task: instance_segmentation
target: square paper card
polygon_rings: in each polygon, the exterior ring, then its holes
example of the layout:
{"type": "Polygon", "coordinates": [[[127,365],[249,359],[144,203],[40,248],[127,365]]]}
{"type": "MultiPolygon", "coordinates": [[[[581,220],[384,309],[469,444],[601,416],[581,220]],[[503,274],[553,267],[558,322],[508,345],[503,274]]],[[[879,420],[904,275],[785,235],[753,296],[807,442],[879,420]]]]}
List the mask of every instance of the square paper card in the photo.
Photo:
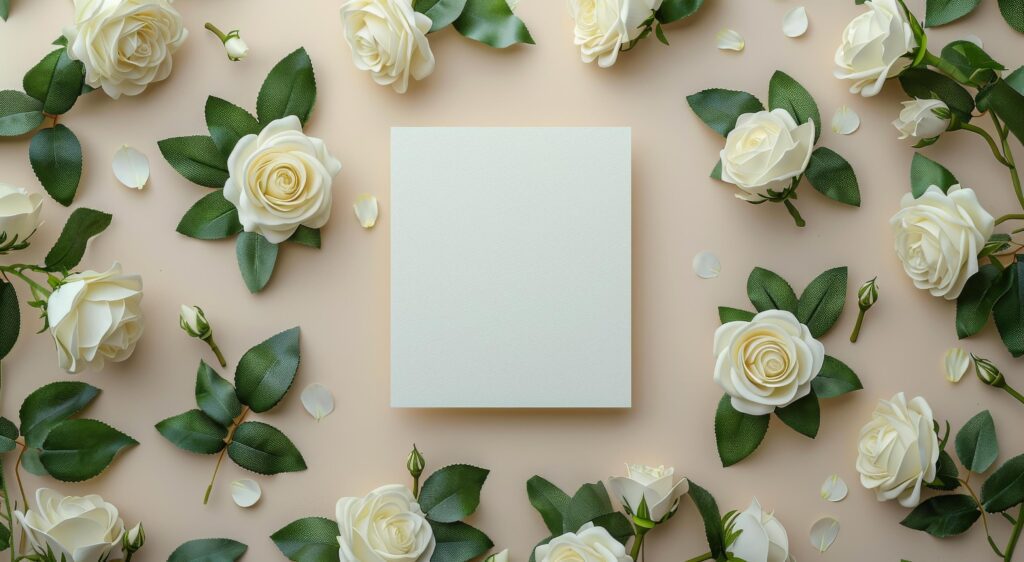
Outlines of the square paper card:
{"type": "Polygon", "coordinates": [[[631,141],[629,128],[393,128],[391,134],[391,404],[396,407],[627,407],[631,404],[631,141]]]}

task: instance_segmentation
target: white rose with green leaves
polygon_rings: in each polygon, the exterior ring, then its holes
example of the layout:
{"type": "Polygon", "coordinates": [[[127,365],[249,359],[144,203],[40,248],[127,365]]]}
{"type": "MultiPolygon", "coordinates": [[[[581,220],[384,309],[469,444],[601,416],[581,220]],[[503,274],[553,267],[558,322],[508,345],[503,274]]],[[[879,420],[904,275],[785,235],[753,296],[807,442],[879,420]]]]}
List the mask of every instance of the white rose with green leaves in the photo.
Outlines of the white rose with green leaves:
{"type": "Polygon", "coordinates": [[[69,562],[114,562],[123,560],[122,539],[125,532],[124,524],[116,507],[97,495],[77,496],[66,496],[47,488],[39,488],[35,496],[35,509],[13,512],[25,533],[32,548],[38,555],[45,556],[51,551],[56,560],[65,560],[69,562]]]}
{"type": "Polygon", "coordinates": [[[569,0],[570,12],[574,21],[575,44],[579,47],[582,61],[588,63],[596,61],[600,67],[610,67],[615,63],[620,50],[641,34],[643,24],[662,5],[662,0],[569,0]]]}
{"type": "Polygon", "coordinates": [[[889,400],[881,400],[876,407],[869,422],[861,429],[856,464],[862,486],[874,491],[879,501],[896,500],[905,507],[914,507],[920,504],[922,485],[935,479],[940,450],[931,408],[923,396],[908,400],[902,391],[889,400]]]}
{"type": "Polygon", "coordinates": [[[727,527],[740,533],[734,542],[727,547],[727,552],[746,562],[792,562],[789,550],[788,535],[785,528],[772,512],[765,511],[755,497],[747,509],[734,515],[726,523],[727,527]]]}
{"type": "Polygon", "coordinates": [[[632,558],[627,554],[624,546],[614,538],[610,534],[604,527],[595,526],[591,523],[586,523],[575,533],[566,533],[552,539],[547,543],[536,547],[535,554],[535,562],[632,562],[632,558]]]}
{"type": "Polygon", "coordinates": [[[400,485],[387,485],[374,490],[362,498],[349,497],[340,499],[336,506],[336,517],[339,528],[340,562],[428,562],[432,557],[436,544],[431,527],[419,505],[407,487],[400,485]]]}
{"type": "Polygon", "coordinates": [[[916,47],[916,41],[910,24],[897,0],[869,0],[863,4],[866,11],[851,21],[843,31],[841,43],[835,54],[834,60],[837,68],[833,71],[836,78],[853,81],[849,92],[868,97],[878,94],[887,79],[897,75],[909,66],[912,62],[908,56],[916,47]]]}
{"type": "Polygon", "coordinates": [[[350,48],[355,66],[361,70],[368,71],[377,84],[391,86],[396,93],[406,93],[410,78],[421,81],[434,71],[435,60],[426,35],[430,30],[432,23],[430,18],[414,10],[410,0],[347,0],[340,9],[346,40],[350,48]]]}
{"type": "Polygon", "coordinates": [[[949,108],[943,101],[935,99],[916,99],[902,102],[903,107],[897,119],[892,122],[894,126],[900,133],[899,140],[910,138],[921,140],[937,137],[948,129],[951,118],[951,113],[949,108]]]}
{"type": "Polygon", "coordinates": [[[806,170],[814,148],[815,134],[815,123],[811,120],[799,125],[789,112],[783,108],[740,115],[734,128],[727,134],[725,148],[719,153],[722,165],[721,179],[736,186],[740,191],[736,197],[749,201],[761,201],[788,188],[793,180],[806,170]]]}
{"type": "Polygon", "coordinates": [[[0,183],[0,232],[3,238],[0,242],[0,248],[20,246],[34,233],[40,224],[40,214],[43,197],[39,193],[31,192],[23,188],[0,183]]]}
{"type": "Polygon", "coordinates": [[[658,466],[654,467],[643,465],[627,464],[627,477],[610,477],[609,485],[613,494],[634,514],[640,513],[640,505],[645,502],[649,520],[659,522],[677,508],[679,500],[689,489],[689,481],[685,478],[675,480],[673,467],[658,466]]]}

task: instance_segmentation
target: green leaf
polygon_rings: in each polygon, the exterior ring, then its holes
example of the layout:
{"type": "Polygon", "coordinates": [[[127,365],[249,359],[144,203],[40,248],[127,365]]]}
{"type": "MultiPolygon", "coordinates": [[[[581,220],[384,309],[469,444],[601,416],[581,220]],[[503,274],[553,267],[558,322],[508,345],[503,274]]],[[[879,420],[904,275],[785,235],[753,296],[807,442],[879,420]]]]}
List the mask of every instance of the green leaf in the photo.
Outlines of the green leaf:
{"type": "Polygon", "coordinates": [[[723,324],[735,321],[743,321],[748,322],[755,317],[755,313],[749,311],[728,307],[719,307],[718,309],[720,322],[723,324]]]}
{"type": "Polygon", "coordinates": [[[285,557],[294,562],[336,562],[340,560],[338,536],[340,535],[338,524],[333,520],[321,517],[306,517],[292,522],[271,535],[272,540],[285,557]]]}
{"type": "MultiPolygon", "coordinates": [[[[16,440],[19,435],[18,427],[11,421],[4,417],[0,417],[0,453],[5,453],[14,449],[17,445],[16,440]]],[[[2,481],[2,474],[0,474],[0,481],[2,481]]]]}
{"type": "Polygon", "coordinates": [[[693,501],[699,512],[703,521],[706,537],[710,552],[715,560],[723,560],[725,556],[726,542],[725,537],[726,533],[719,507],[712,494],[691,480],[689,486],[689,496],[693,501]]]}
{"type": "Polygon", "coordinates": [[[1018,255],[1015,262],[1006,268],[1002,274],[1011,278],[1008,289],[997,301],[993,309],[993,315],[997,329],[1004,344],[1014,357],[1024,356],[1024,256],[1018,255]]]}
{"type": "Polygon", "coordinates": [[[235,385],[238,399],[257,413],[264,412],[272,408],[283,398],[290,388],[294,380],[300,360],[300,330],[298,326],[277,334],[248,350],[239,361],[235,374],[235,385]]]}
{"type": "Polygon", "coordinates": [[[243,109],[221,98],[209,96],[205,106],[205,117],[210,136],[217,147],[225,158],[229,157],[234,147],[242,137],[252,134],[258,134],[261,128],[256,118],[243,109]]]}
{"type": "Polygon", "coordinates": [[[1021,66],[1011,73],[1004,77],[1004,82],[1017,92],[1024,94],[1024,66],[1021,66]]]}
{"type": "Polygon", "coordinates": [[[33,137],[30,143],[29,157],[34,173],[48,193],[60,204],[67,206],[73,201],[81,178],[83,157],[79,141],[72,131],[61,123],[53,127],[40,130],[33,137]]]}
{"type": "Polygon", "coordinates": [[[735,127],[738,119],[742,114],[753,113],[764,110],[762,103],[754,96],[746,92],[715,88],[701,91],[691,95],[686,98],[689,105],[693,112],[706,124],[721,135],[726,137],[735,127]]]}
{"type": "Polygon", "coordinates": [[[83,257],[89,240],[101,233],[108,227],[112,219],[110,214],[87,208],[77,208],[71,214],[56,242],[44,258],[45,270],[55,272],[70,271],[78,265],[83,257]]]}
{"type": "Polygon", "coordinates": [[[967,470],[977,473],[983,473],[994,463],[998,455],[999,450],[994,421],[989,411],[985,410],[972,417],[958,432],[955,438],[955,447],[957,455],[961,463],[967,470]]]}
{"type": "Polygon", "coordinates": [[[433,473],[425,482],[417,499],[421,508],[428,518],[436,522],[447,523],[460,521],[474,512],[479,505],[481,489],[489,473],[488,470],[464,464],[458,464],[445,467],[433,473]]]}
{"type": "Polygon", "coordinates": [[[534,40],[526,26],[518,17],[514,15],[506,0],[468,0],[461,14],[453,23],[454,28],[464,36],[496,48],[504,48],[517,43],[534,44],[534,40]]]}
{"type": "Polygon", "coordinates": [[[948,491],[954,490],[960,486],[958,469],[950,454],[944,451],[940,451],[935,480],[924,484],[928,487],[932,489],[948,491]]]}
{"type": "Polygon", "coordinates": [[[982,504],[987,512],[992,513],[1002,512],[1024,501],[1024,455],[1019,455],[1010,459],[989,476],[982,486],[981,497],[982,504]]]}
{"type": "Polygon", "coordinates": [[[976,87],[983,87],[997,80],[999,71],[1005,70],[1004,66],[996,61],[975,43],[964,40],[948,43],[941,51],[941,58],[947,61],[968,77],[969,84],[976,87]]]}
{"type": "Polygon", "coordinates": [[[163,420],[155,426],[161,435],[177,447],[190,452],[201,454],[213,454],[221,451],[225,446],[225,440],[229,430],[223,425],[211,418],[201,410],[194,409],[163,420]]]}
{"type": "Polygon", "coordinates": [[[10,10],[10,0],[0,0],[0,19],[5,21],[8,19],[10,10]]]}
{"type": "Polygon", "coordinates": [[[260,125],[264,127],[275,120],[291,115],[297,116],[303,124],[307,122],[313,110],[317,94],[315,75],[312,63],[305,49],[300,48],[282,59],[269,73],[262,86],[257,98],[257,114],[260,125]]]}
{"type": "Polygon", "coordinates": [[[294,472],[306,470],[306,465],[302,456],[290,439],[277,429],[265,423],[249,421],[238,426],[228,447],[228,454],[233,461],[241,467],[260,474],[269,475],[285,472],[294,472]]]}
{"type": "Polygon", "coordinates": [[[926,5],[926,10],[925,27],[935,27],[944,25],[950,23],[968,15],[980,4],[980,0],[927,0],[926,5]]]}
{"type": "Polygon", "coordinates": [[[236,562],[246,553],[247,545],[234,540],[223,538],[193,539],[181,545],[171,553],[168,562],[236,562]]]}
{"type": "Polygon", "coordinates": [[[68,419],[83,409],[100,393],[100,389],[81,382],[66,381],[50,383],[39,388],[27,396],[20,407],[19,414],[21,434],[25,436],[26,444],[33,449],[41,447],[47,435],[54,426],[68,419]]]}
{"type": "Polygon", "coordinates": [[[770,415],[754,416],[742,413],[734,409],[731,404],[731,398],[725,394],[720,401],[715,416],[715,431],[718,453],[724,467],[733,465],[744,459],[754,452],[764,438],[768,428],[770,415]]]}
{"type": "Polygon", "coordinates": [[[453,23],[459,16],[462,12],[466,4],[466,0],[419,0],[413,3],[414,10],[427,16],[431,19],[432,24],[429,32],[436,32],[453,23]]]}
{"type": "Polygon", "coordinates": [[[815,143],[819,139],[822,127],[819,110],[813,98],[805,88],[790,76],[780,71],[776,71],[771,78],[769,86],[769,109],[784,109],[794,118],[798,125],[805,123],[809,120],[813,121],[815,129],[815,143]]]}
{"type": "Polygon", "coordinates": [[[1004,81],[998,80],[987,92],[987,102],[989,107],[998,117],[1002,119],[1005,126],[1016,136],[1019,141],[1024,142],[1024,113],[1019,109],[1024,106],[1024,94],[1014,89],[1004,81]]]}
{"type": "Polygon", "coordinates": [[[242,226],[239,220],[237,208],[224,198],[222,190],[216,190],[199,199],[184,215],[177,226],[177,232],[190,237],[203,240],[212,240],[226,238],[242,232],[242,226]]]}
{"type": "Polygon", "coordinates": [[[747,285],[748,298],[759,312],[767,310],[785,310],[795,314],[797,310],[797,297],[789,283],[776,273],[760,267],[755,267],[748,276],[747,285]]]}
{"type": "Polygon", "coordinates": [[[467,562],[480,556],[494,546],[493,542],[481,531],[467,524],[459,522],[446,523],[430,520],[430,524],[436,544],[435,549],[431,557],[431,562],[467,562]]]}
{"type": "Polygon", "coordinates": [[[43,123],[42,103],[28,95],[14,90],[1,90],[0,95],[0,137],[20,136],[35,130],[43,123]]]}
{"type": "Polygon", "coordinates": [[[321,249],[321,235],[320,230],[300,225],[291,237],[288,238],[288,241],[293,243],[317,249],[321,249]]]}
{"type": "Polygon", "coordinates": [[[615,512],[602,515],[595,518],[591,521],[595,527],[602,527],[616,540],[624,545],[633,537],[635,533],[630,519],[624,514],[620,512],[615,512]]]}
{"type": "Polygon", "coordinates": [[[807,326],[814,337],[818,338],[825,334],[838,320],[845,306],[847,288],[848,270],[845,266],[827,270],[812,281],[802,293],[797,308],[797,317],[799,321],[807,326]]]}
{"type": "Polygon", "coordinates": [[[915,153],[912,161],[911,172],[911,179],[912,193],[915,198],[919,198],[932,186],[938,186],[945,194],[952,185],[959,183],[953,174],[943,166],[919,153],[915,153]]]}
{"type": "Polygon", "coordinates": [[[710,175],[711,179],[722,180],[722,163],[720,159],[719,159],[712,171],[710,175]]]}
{"type": "Polygon", "coordinates": [[[253,232],[241,232],[236,241],[236,255],[240,271],[248,290],[252,293],[256,293],[262,290],[269,281],[272,275],[278,254],[278,246],[269,242],[260,234],[253,232]]]}
{"type": "Polygon", "coordinates": [[[84,83],[85,71],[83,63],[70,58],[66,48],[60,48],[50,53],[26,73],[23,82],[25,92],[43,103],[43,111],[54,116],[64,114],[72,108],[81,94],[84,83]]]}
{"type": "Polygon", "coordinates": [[[861,202],[858,180],[852,167],[843,157],[826,147],[819,147],[813,151],[805,173],[808,180],[815,189],[830,199],[852,206],[859,207],[861,202]]]}
{"type": "Polygon", "coordinates": [[[938,538],[943,538],[958,535],[968,530],[982,514],[979,507],[970,496],[957,494],[932,497],[917,506],[900,524],[909,528],[926,532],[938,538]]]}
{"type": "Polygon", "coordinates": [[[223,426],[230,426],[241,413],[241,406],[234,387],[207,364],[201,360],[197,373],[197,378],[195,390],[196,402],[200,409],[208,416],[223,426]]]}
{"type": "Polygon", "coordinates": [[[546,526],[553,535],[561,535],[564,531],[564,523],[565,515],[569,508],[571,498],[562,490],[547,480],[536,475],[527,480],[527,493],[531,504],[540,514],[544,521],[546,526]]]}
{"type": "Polygon", "coordinates": [[[781,421],[798,432],[813,439],[817,435],[820,425],[820,408],[817,396],[813,392],[783,408],[778,408],[774,411],[781,421]]]}
{"type": "Polygon", "coordinates": [[[705,0],[665,0],[656,12],[655,16],[657,20],[663,24],[674,22],[694,14],[703,4],[705,0]]]}
{"type": "Polygon", "coordinates": [[[957,300],[956,315],[956,326],[958,337],[963,338],[974,335],[981,331],[988,322],[996,302],[1011,288],[1014,278],[1012,274],[1003,274],[1003,270],[992,264],[983,264],[976,273],[969,278],[957,300]]]}
{"type": "Polygon", "coordinates": [[[847,365],[831,356],[825,355],[821,370],[812,381],[812,391],[820,398],[831,398],[862,389],[862,384],[858,377],[847,365]]]}
{"type": "Polygon", "coordinates": [[[0,280],[0,360],[6,357],[13,348],[20,334],[20,306],[14,285],[8,282],[0,280]]]}
{"type": "Polygon", "coordinates": [[[214,188],[222,188],[229,177],[227,165],[227,157],[220,152],[214,140],[210,136],[191,136],[170,138],[158,142],[159,149],[167,162],[184,178],[198,185],[214,188]]]}
{"type": "Polygon", "coordinates": [[[1006,22],[1014,29],[1019,32],[1024,33],[1024,0],[998,0],[998,4],[1002,15],[1006,22]]]}
{"type": "Polygon", "coordinates": [[[135,439],[102,422],[88,419],[72,419],[60,423],[53,427],[47,435],[41,448],[40,459],[47,472],[53,477],[65,482],[77,482],[87,480],[100,474],[113,460],[117,453],[126,447],[139,444],[135,439]]]}
{"type": "Polygon", "coordinates": [[[907,69],[899,75],[899,80],[903,89],[910,97],[920,99],[940,99],[964,122],[970,122],[975,105],[972,95],[962,86],[954,80],[938,72],[922,67],[907,69]]]}
{"type": "Polygon", "coordinates": [[[572,497],[563,523],[567,532],[573,529],[577,530],[585,524],[601,516],[615,511],[607,491],[603,483],[597,482],[595,483],[587,483],[581,486],[572,497]]]}

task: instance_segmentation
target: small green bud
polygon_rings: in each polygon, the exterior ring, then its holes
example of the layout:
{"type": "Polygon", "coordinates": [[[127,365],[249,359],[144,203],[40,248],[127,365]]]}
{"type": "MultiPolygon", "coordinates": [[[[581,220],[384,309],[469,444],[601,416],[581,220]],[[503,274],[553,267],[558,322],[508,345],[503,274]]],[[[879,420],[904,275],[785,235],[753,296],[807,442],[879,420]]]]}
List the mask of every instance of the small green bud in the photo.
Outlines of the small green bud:
{"type": "Polygon", "coordinates": [[[125,533],[122,540],[123,549],[127,552],[133,553],[141,549],[145,543],[146,537],[144,528],[141,522],[125,533]]]}
{"type": "Polygon", "coordinates": [[[999,388],[1005,386],[1005,378],[998,368],[989,360],[971,354],[977,376],[984,384],[999,388]]]}
{"type": "Polygon", "coordinates": [[[877,278],[873,278],[861,286],[858,291],[858,303],[861,310],[865,311],[872,307],[877,302],[878,296],[878,287],[876,282],[877,278]]]}
{"type": "Polygon", "coordinates": [[[207,320],[203,311],[200,307],[196,306],[181,305],[179,317],[180,327],[191,337],[197,338],[205,340],[212,336],[212,328],[207,320]]]}
{"type": "Polygon", "coordinates": [[[423,456],[414,445],[413,449],[407,459],[407,468],[410,474],[414,478],[419,478],[422,474],[425,468],[425,460],[423,456]]]}

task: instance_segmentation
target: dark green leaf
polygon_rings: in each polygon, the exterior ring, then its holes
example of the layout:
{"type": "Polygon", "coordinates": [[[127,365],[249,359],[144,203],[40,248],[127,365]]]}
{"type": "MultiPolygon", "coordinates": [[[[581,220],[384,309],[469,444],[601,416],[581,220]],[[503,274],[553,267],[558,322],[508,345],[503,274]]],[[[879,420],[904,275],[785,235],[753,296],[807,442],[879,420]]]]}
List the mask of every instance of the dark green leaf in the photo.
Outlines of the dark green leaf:
{"type": "Polygon", "coordinates": [[[0,19],[5,21],[8,19],[10,10],[10,0],[0,0],[0,19]]]}
{"type": "Polygon", "coordinates": [[[56,272],[69,271],[76,267],[80,262],[86,250],[88,241],[93,237],[103,232],[109,225],[112,219],[110,214],[87,208],[77,208],[71,214],[56,242],[46,256],[44,262],[47,270],[56,272]]]}
{"type": "Polygon", "coordinates": [[[561,535],[564,531],[564,521],[571,499],[565,492],[547,480],[536,475],[527,480],[527,492],[531,504],[540,514],[550,532],[554,535],[561,535]]]}
{"type": "Polygon", "coordinates": [[[975,105],[973,97],[966,89],[954,80],[938,72],[922,67],[906,69],[899,77],[900,84],[905,92],[912,98],[925,99],[940,99],[964,122],[970,121],[975,105]]]}
{"type": "Polygon", "coordinates": [[[165,160],[181,175],[186,179],[199,185],[214,188],[222,188],[229,177],[227,166],[227,157],[221,153],[211,136],[198,136],[173,137],[158,142],[158,146],[165,160]]]}
{"type": "Polygon", "coordinates": [[[900,524],[906,527],[926,532],[936,537],[943,538],[958,535],[968,530],[981,515],[979,507],[970,496],[957,494],[932,497],[926,500],[915,508],[900,524]]]}
{"type": "Polygon", "coordinates": [[[797,317],[799,321],[807,326],[813,337],[818,338],[825,334],[838,320],[845,306],[847,288],[848,270],[845,266],[827,270],[812,281],[802,293],[797,308],[797,317]]]}
{"type": "Polygon", "coordinates": [[[747,287],[748,298],[759,312],[767,310],[785,310],[795,314],[797,310],[797,297],[789,283],[776,273],[760,267],[755,267],[748,276],[747,287]]]}
{"type": "Polygon", "coordinates": [[[754,452],[763,440],[768,428],[770,415],[754,416],[742,413],[734,409],[731,404],[731,398],[725,394],[720,401],[715,415],[715,429],[716,441],[719,455],[724,467],[730,466],[744,459],[754,452]]]}
{"type": "Polygon", "coordinates": [[[28,95],[14,90],[1,90],[0,95],[0,137],[17,136],[24,135],[38,128],[44,122],[44,116],[42,112],[42,103],[28,95]]]}
{"type": "Polygon", "coordinates": [[[321,517],[307,517],[292,522],[276,532],[270,537],[281,552],[290,560],[294,562],[336,562],[340,560],[338,537],[340,533],[338,525],[335,521],[321,517]]]}
{"type": "Polygon", "coordinates": [[[815,129],[815,143],[819,139],[822,127],[819,110],[813,98],[805,88],[790,76],[780,71],[776,71],[771,78],[769,86],[769,109],[784,109],[794,118],[798,125],[806,123],[808,120],[813,121],[815,129]]]}
{"type": "Polygon", "coordinates": [[[701,91],[691,95],[686,98],[689,105],[693,112],[706,124],[721,135],[726,137],[735,127],[738,119],[742,114],[753,113],[764,110],[762,103],[754,96],[746,92],[714,88],[701,91]]]}
{"type": "Polygon", "coordinates": [[[595,518],[591,521],[595,527],[602,527],[616,540],[624,545],[634,536],[635,532],[632,524],[627,516],[619,511],[602,515],[595,518]]]}
{"type": "Polygon", "coordinates": [[[237,208],[224,198],[222,190],[217,190],[207,194],[196,202],[184,215],[176,228],[177,232],[190,237],[203,240],[212,240],[226,238],[242,232],[242,226],[239,220],[237,208]]]}
{"type": "Polygon", "coordinates": [[[243,468],[261,474],[269,475],[285,472],[305,471],[306,465],[302,456],[290,439],[273,426],[259,422],[249,421],[238,426],[228,447],[228,454],[234,462],[243,468]]]}
{"type": "Polygon", "coordinates": [[[181,545],[171,553],[168,562],[234,562],[240,559],[245,553],[248,547],[244,544],[230,539],[220,538],[191,540],[181,545]]]}
{"type": "Polygon", "coordinates": [[[1019,455],[1010,459],[989,476],[982,486],[981,497],[982,504],[987,512],[992,513],[1002,512],[1024,501],[1024,455],[1019,455]]]}
{"type": "Polygon", "coordinates": [[[1014,279],[1012,274],[1002,274],[1003,270],[993,264],[985,264],[980,266],[979,271],[969,278],[957,300],[956,315],[956,326],[958,337],[963,338],[974,335],[981,331],[988,322],[995,304],[1011,287],[1014,279]]]}
{"type": "Polygon", "coordinates": [[[50,383],[39,388],[27,396],[20,407],[19,416],[21,423],[21,434],[25,436],[26,444],[33,449],[41,447],[49,431],[56,425],[79,412],[100,393],[99,389],[85,383],[67,381],[50,383]]]}
{"type": "Polygon", "coordinates": [[[26,73],[23,82],[25,92],[43,103],[43,112],[53,115],[63,115],[72,108],[80,95],[84,84],[85,70],[82,62],[70,59],[65,47],[50,53],[26,73]]]}
{"type": "Polygon", "coordinates": [[[37,476],[49,476],[45,468],[40,460],[40,449],[29,448],[24,450],[21,465],[26,471],[37,476]]]}
{"type": "Polygon", "coordinates": [[[1018,255],[1014,263],[1006,268],[1001,275],[1010,277],[1007,291],[997,300],[993,310],[993,316],[999,333],[1006,347],[1015,358],[1024,355],[1024,256],[1018,255]]]}
{"type": "Polygon", "coordinates": [[[1024,142],[1024,113],[1020,109],[1024,104],[1024,94],[1014,89],[1004,81],[1000,80],[993,85],[988,91],[987,102],[992,111],[1003,120],[1004,125],[1017,137],[1018,141],[1024,142]]]}
{"type": "Polygon", "coordinates": [[[852,166],[842,157],[827,147],[818,147],[813,152],[805,172],[807,179],[816,190],[831,199],[845,204],[859,207],[861,202],[858,180],[852,166]]]}
{"type": "Polygon", "coordinates": [[[1006,84],[1019,93],[1024,94],[1024,66],[1022,66],[1003,78],[1006,84]]]}
{"type": "Polygon", "coordinates": [[[926,10],[925,27],[935,27],[944,25],[957,20],[969,14],[980,4],[980,0],[927,0],[926,5],[926,10]]]}
{"type": "Polygon", "coordinates": [[[493,547],[493,542],[480,530],[461,522],[445,523],[430,520],[430,523],[436,543],[435,549],[431,557],[431,562],[467,562],[478,557],[493,547]]]}
{"type": "Polygon", "coordinates": [[[86,419],[72,419],[60,423],[53,427],[47,435],[41,448],[40,459],[47,472],[53,477],[65,482],[77,482],[87,480],[100,474],[113,460],[119,451],[126,447],[138,444],[136,440],[102,422],[86,419]]]}
{"type": "Polygon", "coordinates": [[[813,439],[817,435],[820,424],[820,408],[817,396],[813,392],[783,408],[778,408],[774,411],[781,421],[798,432],[813,439]]]}
{"type": "Polygon", "coordinates": [[[713,179],[722,180],[722,163],[720,159],[716,164],[711,173],[710,176],[713,179]]]}
{"type": "Polygon", "coordinates": [[[20,334],[20,306],[14,285],[8,282],[0,280],[0,360],[6,357],[13,348],[20,334]]]}
{"type": "Polygon", "coordinates": [[[959,40],[948,44],[941,50],[941,58],[946,60],[967,76],[970,84],[976,87],[983,87],[995,81],[1000,75],[996,73],[1005,69],[1005,67],[993,59],[980,47],[975,43],[964,40],[959,40]]]}
{"type": "Polygon", "coordinates": [[[534,44],[534,40],[526,26],[518,17],[514,15],[506,0],[467,0],[461,15],[454,21],[453,25],[458,32],[464,36],[496,48],[504,48],[517,43],[534,44]]]}
{"type": "Polygon", "coordinates": [[[29,158],[34,172],[40,182],[49,194],[62,205],[67,206],[73,201],[81,178],[83,157],[79,141],[72,131],[61,123],[53,127],[40,130],[33,137],[30,144],[29,158]]]}
{"type": "Polygon", "coordinates": [[[972,417],[958,432],[955,438],[955,447],[957,455],[961,463],[967,470],[977,473],[985,472],[996,460],[999,450],[994,421],[989,411],[985,410],[972,417]]]}
{"type": "Polygon", "coordinates": [[[250,292],[256,293],[262,290],[269,281],[272,275],[278,254],[278,246],[269,242],[260,234],[253,232],[241,232],[236,241],[236,255],[242,278],[250,292]]]}
{"type": "MultiPolygon", "coordinates": [[[[0,417],[0,453],[5,453],[14,449],[17,445],[16,440],[19,435],[18,427],[11,421],[4,417],[0,417]]],[[[0,482],[3,477],[0,473],[0,482]]]]}
{"type": "Polygon", "coordinates": [[[656,13],[656,19],[661,23],[665,24],[680,20],[693,14],[703,5],[704,0],[664,0],[656,13]]]}
{"type": "Polygon", "coordinates": [[[228,429],[198,409],[193,409],[181,414],[163,420],[155,426],[161,435],[177,447],[190,452],[201,454],[213,454],[221,451],[225,445],[224,441],[228,433],[228,429]]]}
{"type": "Polygon", "coordinates": [[[748,322],[754,318],[755,313],[749,311],[727,307],[719,307],[718,310],[720,321],[723,324],[734,321],[744,321],[748,322]]]}
{"type": "Polygon", "coordinates": [[[724,526],[719,508],[712,494],[694,482],[690,480],[689,491],[689,496],[693,501],[699,512],[703,521],[706,537],[710,552],[715,560],[724,559],[726,546],[724,526]]]}
{"type": "Polygon", "coordinates": [[[1024,33],[1024,0],[999,0],[998,3],[1001,13],[1006,22],[1014,29],[1019,32],[1024,33]]]}
{"type": "Polygon", "coordinates": [[[200,409],[209,417],[224,426],[229,426],[241,413],[241,405],[236,395],[234,387],[205,362],[201,360],[197,373],[197,378],[195,390],[196,402],[200,409]]]}
{"type": "Polygon", "coordinates": [[[587,483],[581,486],[572,497],[563,523],[567,532],[572,529],[577,530],[585,524],[601,516],[615,511],[607,491],[603,483],[597,482],[595,483],[587,483]]]}
{"type": "Polygon", "coordinates": [[[275,406],[287,393],[293,383],[300,361],[299,326],[275,335],[250,349],[242,356],[236,368],[235,377],[235,385],[238,399],[257,413],[265,412],[275,406]]]}
{"type": "Polygon", "coordinates": [[[952,457],[944,450],[940,452],[937,464],[936,478],[932,481],[925,484],[930,488],[938,490],[950,491],[959,487],[959,471],[952,457]]]}
{"type": "Polygon", "coordinates": [[[421,508],[428,518],[437,522],[448,523],[460,521],[474,512],[479,505],[481,489],[489,473],[488,470],[468,465],[459,464],[447,466],[433,473],[424,483],[418,499],[421,508]]]}
{"type": "Polygon", "coordinates": [[[417,0],[413,6],[416,11],[422,13],[431,19],[431,24],[430,32],[436,32],[453,23],[459,16],[462,12],[466,4],[466,0],[417,0]]]}
{"type": "Polygon", "coordinates": [[[812,381],[812,391],[820,398],[831,398],[854,391],[861,390],[863,386],[856,374],[844,363],[833,357],[826,355],[821,369],[817,375],[812,381]]]}
{"type": "Polygon", "coordinates": [[[211,96],[206,100],[205,115],[207,126],[213,141],[225,158],[229,157],[234,147],[243,136],[260,133],[260,126],[256,118],[243,109],[225,100],[211,96]]]}
{"type": "Polygon", "coordinates": [[[257,114],[260,125],[264,127],[275,120],[291,115],[298,117],[303,124],[307,122],[313,110],[317,94],[315,75],[312,63],[305,49],[300,48],[281,60],[269,73],[262,86],[257,99],[257,114]]]}
{"type": "Polygon", "coordinates": [[[318,249],[321,247],[321,234],[319,229],[315,229],[300,225],[291,237],[288,238],[288,241],[294,243],[305,246],[318,249]]]}
{"type": "Polygon", "coordinates": [[[959,183],[955,176],[943,166],[919,153],[914,154],[911,169],[911,179],[912,193],[915,198],[919,198],[932,186],[938,186],[945,194],[952,185],[959,183]]]}

